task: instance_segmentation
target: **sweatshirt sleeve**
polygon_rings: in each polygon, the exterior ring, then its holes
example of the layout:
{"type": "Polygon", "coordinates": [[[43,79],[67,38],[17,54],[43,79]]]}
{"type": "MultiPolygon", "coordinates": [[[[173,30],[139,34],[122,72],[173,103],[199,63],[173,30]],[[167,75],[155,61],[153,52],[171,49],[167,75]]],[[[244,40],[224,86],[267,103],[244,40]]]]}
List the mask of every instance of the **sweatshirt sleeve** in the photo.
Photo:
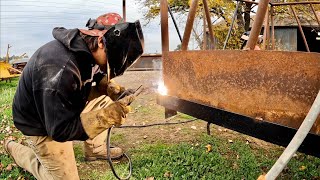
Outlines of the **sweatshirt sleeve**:
{"type": "Polygon", "coordinates": [[[55,78],[55,82],[51,82],[50,83],[51,79],[46,80],[52,85],[45,85],[46,88],[42,88],[34,92],[34,95],[37,107],[37,111],[39,112],[40,118],[44,126],[49,137],[58,142],[63,142],[73,140],[84,140],[89,139],[81,123],[80,115],[85,105],[86,99],[83,90],[81,86],[81,80],[79,71],[71,66],[68,66],[64,66],[55,78]]]}

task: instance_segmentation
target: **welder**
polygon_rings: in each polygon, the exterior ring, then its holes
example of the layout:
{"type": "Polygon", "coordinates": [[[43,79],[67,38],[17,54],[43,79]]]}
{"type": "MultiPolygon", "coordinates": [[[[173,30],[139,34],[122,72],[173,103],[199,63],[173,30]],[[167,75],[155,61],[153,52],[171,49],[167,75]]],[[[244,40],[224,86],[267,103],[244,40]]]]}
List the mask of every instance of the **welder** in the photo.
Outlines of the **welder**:
{"type": "MultiPolygon", "coordinates": [[[[31,173],[38,179],[79,179],[73,148],[73,140],[84,141],[85,160],[105,159],[107,154],[105,143],[106,130],[112,126],[120,126],[124,121],[128,112],[128,105],[133,99],[129,91],[110,80],[119,76],[139,58],[143,52],[143,35],[139,21],[132,23],[124,22],[120,15],[113,13],[107,13],[95,19],[89,19],[86,29],[76,29],[54,28],[53,33],[54,40],[40,47],[33,55],[24,69],[15,94],[12,107],[14,124],[25,136],[27,145],[20,144],[11,140],[5,142],[5,149],[18,165],[31,173]],[[122,99],[116,101],[117,97],[127,91],[127,95],[122,99]]],[[[112,158],[119,158],[123,153],[121,148],[113,147],[110,151],[112,158]]]]}

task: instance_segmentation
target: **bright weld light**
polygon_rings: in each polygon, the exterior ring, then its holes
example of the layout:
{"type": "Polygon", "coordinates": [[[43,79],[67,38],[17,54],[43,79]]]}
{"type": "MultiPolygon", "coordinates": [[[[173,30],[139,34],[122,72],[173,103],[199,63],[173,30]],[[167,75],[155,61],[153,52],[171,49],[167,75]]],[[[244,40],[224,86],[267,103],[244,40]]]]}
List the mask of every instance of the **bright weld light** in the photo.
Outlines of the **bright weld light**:
{"type": "Polygon", "coordinates": [[[158,93],[161,95],[167,95],[167,89],[164,84],[164,82],[159,82],[158,87],[158,93]]]}

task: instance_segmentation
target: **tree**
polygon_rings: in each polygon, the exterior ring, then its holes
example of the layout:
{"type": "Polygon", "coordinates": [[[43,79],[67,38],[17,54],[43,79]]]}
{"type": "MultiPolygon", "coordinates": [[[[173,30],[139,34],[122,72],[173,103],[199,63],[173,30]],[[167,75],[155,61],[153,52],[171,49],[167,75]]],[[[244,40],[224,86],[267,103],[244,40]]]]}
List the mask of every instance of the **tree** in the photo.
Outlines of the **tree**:
{"type": "MultiPolygon", "coordinates": [[[[232,18],[236,5],[236,1],[230,0],[207,0],[211,15],[215,20],[216,24],[212,24],[215,37],[217,41],[216,48],[222,48],[225,39],[229,28],[231,23],[232,18]]],[[[241,40],[240,38],[244,31],[249,31],[253,13],[253,8],[257,6],[252,3],[240,2],[236,17],[236,22],[233,29],[230,39],[229,39],[227,48],[234,49],[239,49],[241,45],[241,40]]],[[[145,13],[145,18],[149,21],[153,19],[159,15],[160,9],[160,0],[144,0],[140,3],[148,9],[145,13]]],[[[180,16],[186,16],[190,7],[191,0],[167,0],[173,12],[177,13],[180,16]]],[[[299,14],[303,14],[309,21],[315,21],[315,18],[309,6],[303,5],[301,6],[296,6],[296,10],[299,14]]],[[[276,14],[281,17],[286,17],[292,14],[288,6],[279,6],[275,8],[276,14]]],[[[202,1],[200,0],[198,10],[198,17],[202,18],[202,1]]],[[[196,35],[196,41],[201,48],[202,41],[201,43],[196,35]]],[[[320,10],[320,5],[314,5],[316,11],[320,10]]],[[[287,2],[292,2],[297,0],[285,0],[287,2]]],[[[274,0],[272,1],[283,2],[284,0],[274,0]]],[[[311,1],[313,0],[306,0],[311,1]]]]}
{"type": "MultiPolygon", "coordinates": [[[[220,23],[214,27],[214,33],[218,43],[218,48],[221,48],[223,45],[224,39],[226,36],[229,27],[231,23],[232,17],[236,4],[233,0],[208,0],[208,4],[212,17],[214,17],[215,21],[220,23]]],[[[235,28],[232,33],[233,36],[231,37],[230,42],[232,43],[230,46],[234,48],[240,48],[240,37],[244,30],[245,22],[242,16],[242,11],[239,7],[237,18],[237,24],[235,28]]],[[[186,16],[191,4],[191,0],[167,0],[173,12],[177,13],[180,16],[186,16]]],[[[158,0],[142,0],[142,5],[147,8],[145,15],[145,19],[150,20],[154,19],[155,17],[159,15],[160,9],[160,4],[158,0]]],[[[193,34],[199,47],[202,47],[202,40],[199,41],[199,36],[203,33],[198,33],[193,29],[193,34]]],[[[198,10],[198,15],[199,19],[203,19],[203,8],[202,1],[200,0],[198,10]]],[[[199,29],[198,27],[194,29],[199,29]]]]}

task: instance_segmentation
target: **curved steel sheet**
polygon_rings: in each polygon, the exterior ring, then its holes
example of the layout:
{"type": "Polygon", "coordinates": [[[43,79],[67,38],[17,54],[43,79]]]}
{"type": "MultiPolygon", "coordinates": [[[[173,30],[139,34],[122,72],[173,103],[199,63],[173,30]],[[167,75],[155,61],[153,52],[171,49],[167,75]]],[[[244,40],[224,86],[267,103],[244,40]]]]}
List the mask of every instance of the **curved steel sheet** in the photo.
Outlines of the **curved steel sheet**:
{"type": "MultiPolygon", "coordinates": [[[[297,129],[301,124],[313,102],[320,88],[320,53],[268,51],[215,50],[212,51],[186,51],[166,52],[163,56],[163,68],[164,82],[168,89],[168,95],[175,96],[187,100],[200,103],[252,117],[258,120],[271,122],[297,129]]],[[[312,133],[320,135],[320,116],[312,129],[312,133]]]]}

